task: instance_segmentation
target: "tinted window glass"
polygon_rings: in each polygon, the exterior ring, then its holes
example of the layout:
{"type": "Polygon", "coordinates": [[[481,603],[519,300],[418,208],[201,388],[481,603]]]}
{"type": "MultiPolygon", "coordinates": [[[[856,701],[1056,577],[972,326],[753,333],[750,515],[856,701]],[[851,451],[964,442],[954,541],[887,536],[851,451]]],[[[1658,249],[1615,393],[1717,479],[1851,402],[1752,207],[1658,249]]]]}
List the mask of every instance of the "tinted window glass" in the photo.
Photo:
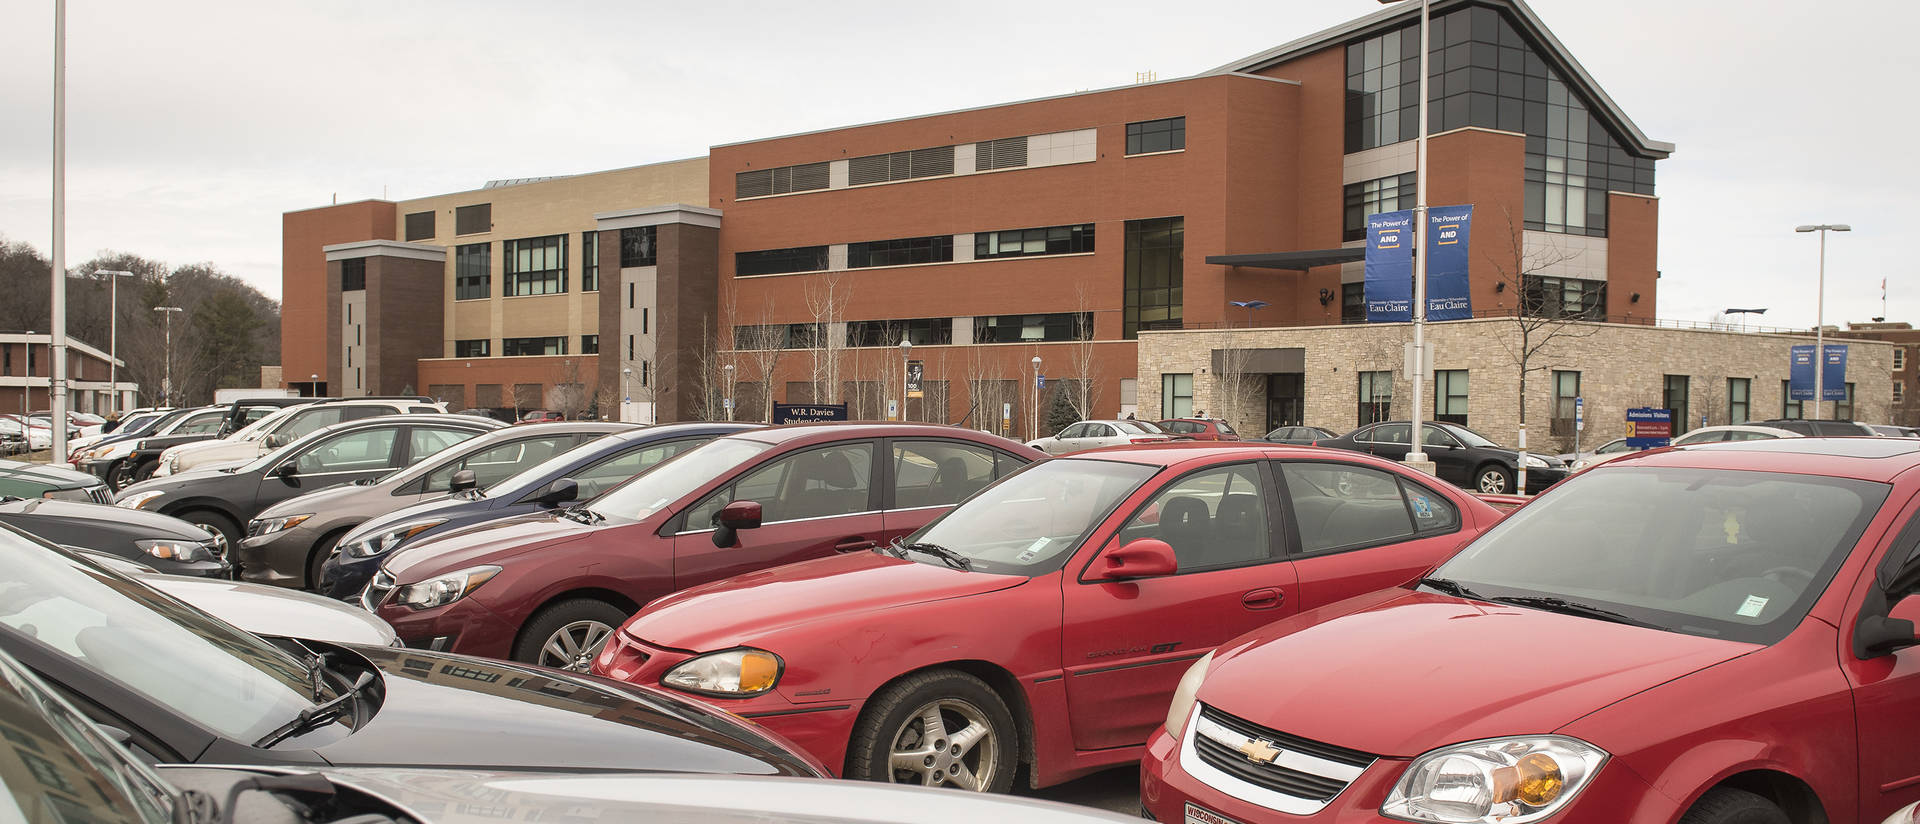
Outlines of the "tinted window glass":
{"type": "Polygon", "coordinates": [[[224,420],[225,412],[215,412],[193,416],[188,418],[170,434],[177,435],[207,434],[216,432],[224,420]]]}
{"type": "Polygon", "coordinates": [[[689,451],[704,443],[707,439],[690,439],[649,445],[614,457],[570,475],[579,487],[579,499],[592,497],[683,452],[689,451]]]}
{"type": "Polygon", "coordinates": [[[409,437],[409,455],[411,461],[418,461],[463,441],[470,439],[479,433],[471,430],[414,426],[409,437]]]}
{"type": "Polygon", "coordinates": [[[1387,424],[1376,427],[1369,432],[1362,435],[1360,439],[1376,442],[1405,444],[1410,443],[1409,424],[1387,424]]]}
{"type": "MultiPolygon", "coordinates": [[[[469,468],[475,472],[478,488],[484,489],[534,464],[572,447],[576,442],[576,435],[568,434],[521,440],[498,445],[448,463],[430,474],[425,486],[424,492],[445,492],[449,490],[453,473],[469,468]]],[[[422,430],[416,430],[416,443],[422,430]]]]}
{"type": "Polygon", "coordinates": [[[953,505],[984,488],[995,479],[995,452],[984,447],[950,442],[898,442],[893,443],[892,460],[894,479],[894,509],[953,505]]]}
{"type": "Polygon", "coordinates": [[[299,474],[336,472],[351,472],[391,468],[393,464],[393,447],[398,431],[395,427],[379,427],[340,434],[319,440],[299,455],[296,464],[299,474]]]}
{"type": "MultiPolygon", "coordinates": [[[[769,444],[752,440],[723,438],[703,445],[687,453],[685,460],[675,460],[617,486],[591,502],[593,511],[603,515],[637,520],[646,518],[770,448],[769,444]]],[[[694,528],[705,528],[705,523],[694,528]]]]}
{"type": "Polygon", "coordinates": [[[785,457],[748,473],[734,484],[712,495],[689,511],[686,529],[693,530],[710,528],[713,515],[734,499],[761,503],[764,523],[858,513],[868,510],[872,456],[872,444],[863,442],[810,450],[785,457]]]}
{"type": "Polygon", "coordinates": [[[1300,535],[1302,552],[1312,552],[1365,545],[1409,537],[1415,530],[1396,477],[1384,471],[1342,463],[1286,463],[1281,465],[1300,535]]]}
{"type": "Polygon", "coordinates": [[[1180,573],[1265,561],[1274,557],[1266,513],[1266,495],[1260,469],[1252,463],[1203,470],[1180,478],[1161,491],[1123,527],[1118,536],[1122,544],[1148,538],[1164,541],[1174,549],[1180,573]]]}
{"type": "Polygon", "coordinates": [[[305,410],[296,414],[275,434],[281,436],[288,442],[296,440],[322,428],[341,421],[342,407],[329,407],[305,410]]]}

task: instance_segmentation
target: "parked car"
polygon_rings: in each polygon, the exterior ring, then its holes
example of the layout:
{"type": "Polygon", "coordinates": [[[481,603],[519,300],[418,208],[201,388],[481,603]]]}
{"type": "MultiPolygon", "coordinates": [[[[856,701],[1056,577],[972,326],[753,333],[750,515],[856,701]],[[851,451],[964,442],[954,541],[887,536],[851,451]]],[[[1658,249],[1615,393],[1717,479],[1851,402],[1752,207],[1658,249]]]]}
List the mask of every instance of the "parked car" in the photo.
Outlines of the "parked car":
{"type": "Polygon", "coordinates": [[[113,489],[119,490],[152,474],[153,466],[150,462],[135,458],[135,453],[143,444],[176,437],[210,438],[219,430],[227,410],[218,406],[206,406],[174,411],[163,417],[147,430],[140,432],[127,431],[101,440],[77,457],[76,465],[102,479],[113,489]]]}
{"type": "Polygon", "coordinates": [[[566,420],[564,413],[556,410],[532,410],[523,414],[516,422],[521,424],[557,421],[566,420]]]}
{"type": "MultiPolygon", "coordinates": [[[[1456,485],[1490,494],[1507,494],[1517,490],[1517,469],[1524,460],[1527,467],[1529,492],[1537,492],[1565,478],[1568,470],[1558,458],[1534,453],[1525,453],[1499,446],[1483,436],[1463,426],[1439,421],[1428,421],[1423,424],[1425,452],[1440,478],[1456,485]]],[[[1392,421],[1364,426],[1337,438],[1319,441],[1318,446],[1375,454],[1396,461],[1403,461],[1411,450],[1410,422],[1392,421]]]]}
{"type": "Polygon", "coordinates": [[[1782,418],[1762,421],[1753,421],[1752,424],[1783,429],[1805,436],[1835,437],[1840,436],[1874,436],[1873,432],[1864,425],[1852,421],[1836,420],[1820,420],[1786,419],[1782,418]]]}
{"type": "Polygon", "coordinates": [[[335,644],[397,647],[401,645],[391,625],[361,608],[315,594],[241,581],[193,578],[159,573],[135,574],[131,578],[249,633],[260,636],[312,640],[335,644]]]}
{"type": "MultiPolygon", "coordinates": [[[[69,441],[69,462],[77,467],[81,462],[81,455],[88,449],[96,445],[101,441],[116,434],[124,434],[128,432],[143,431],[147,425],[170,412],[171,408],[142,408],[125,412],[118,421],[109,421],[101,425],[100,430],[92,434],[84,434],[69,441]]],[[[0,423],[0,429],[4,429],[4,423],[0,423]]]]}
{"type": "Polygon", "coordinates": [[[282,409],[222,439],[171,447],[161,454],[153,475],[165,476],[199,468],[251,461],[272,450],[290,443],[324,427],[343,422],[396,414],[431,414],[444,412],[442,405],[414,396],[323,399],[282,409]]]}
{"type": "Polygon", "coordinates": [[[1920,616],[1920,517],[1920,443],[1886,439],[1772,439],[1639,453],[1584,472],[1509,516],[1419,582],[1281,621],[1236,639],[1192,666],[1142,764],[1141,793],[1149,812],[1163,820],[1225,818],[1247,824],[1317,820],[1688,822],[1878,821],[1920,796],[1913,742],[1920,733],[1920,650],[1911,619],[1920,616]]]}
{"type": "MultiPolygon", "coordinates": [[[[1701,427],[1690,431],[1679,437],[1671,439],[1670,446],[1684,446],[1696,444],[1803,437],[1797,432],[1773,427],[1743,424],[1701,427]]],[[[1630,449],[1625,451],[1603,454],[1597,453],[1575,462],[1570,469],[1577,471],[1639,451],[1630,449]]]]}
{"type": "Polygon", "coordinates": [[[1560,454],[1556,456],[1563,462],[1571,465],[1580,459],[1595,456],[1605,456],[1638,451],[1628,446],[1626,438],[1616,438],[1602,444],[1594,449],[1560,454]]]}
{"type": "Polygon", "coordinates": [[[294,399],[253,399],[237,401],[223,413],[214,431],[176,431],[168,435],[144,437],[135,443],[131,452],[121,463],[126,477],[131,481],[143,480],[154,475],[165,452],[174,447],[217,440],[236,430],[286,407],[283,402],[294,399]]]}
{"type": "Polygon", "coordinates": [[[1867,428],[1872,431],[1875,435],[1883,437],[1917,437],[1911,428],[1891,425],[1875,424],[1867,424],[1867,428]]]}
{"type": "Polygon", "coordinates": [[[120,491],[113,501],[119,506],[162,512],[226,534],[231,546],[243,540],[242,526],[270,505],[318,489],[377,478],[484,432],[499,428],[499,423],[464,416],[422,414],[365,419],[326,427],[242,466],[221,470],[197,470],[139,482],[120,491]]]}
{"type": "Polygon", "coordinates": [[[19,435],[25,442],[29,451],[36,451],[50,449],[52,445],[52,431],[45,427],[33,424],[26,417],[10,414],[0,414],[0,427],[9,433],[19,435]]]}
{"type": "Polygon", "coordinates": [[[648,427],[597,438],[501,482],[433,501],[410,506],[369,520],[340,538],[337,551],[322,564],[320,590],[331,596],[359,602],[359,595],[389,554],[412,543],[480,523],[549,510],[590,498],[685,451],[718,437],[760,427],[752,423],[695,422],[648,427]],[[566,485],[554,486],[563,479],[571,481],[575,491],[572,499],[558,500],[566,485]]]}
{"type": "Polygon", "coordinates": [[[1065,428],[1055,435],[1031,441],[1026,445],[1050,455],[1056,455],[1108,446],[1171,442],[1175,438],[1152,422],[1137,420],[1080,421],[1065,428]]]}
{"type": "Polygon", "coordinates": [[[1290,426],[1277,428],[1267,434],[1263,439],[1268,442],[1295,445],[1312,445],[1321,440],[1337,438],[1339,434],[1323,428],[1314,426],[1290,426]]]}
{"type": "Polygon", "coordinates": [[[170,516],[149,512],[134,512],[104,504],[39,498],[25,499],[0,496],[0,523],[10,525],[55,544],[82,547],[146,565],[162,573],[195,577],[230,578],[232,571],[225,537],[170,516]]]}
{"type": "Polygon", "coordinates": [[[575,508],[504,519],[418,541],[389,557],[363,593],[363,603],[394,625],[407,644],[584,671],[612,631],[643,604],[676,590],[762,568],[840,553],[861,554],[918,528],[996,479],[1042,455],[1001,437],[955,427],[907,424],[813,424],[755,429],[712,440],[575,508]]]}
{"type": "Polygon", "coordinates": [[[1219,419],[1186,418],[1159,421],[1156,425],[1165,432],[1178,438],[1208,441],[1238,441],[1242,438],[1226,421],[1219,419]]]}
{"type": "Polygon", "coordinates": [[[108,503],[112,502],[112,493],[104,483],[94,476],[57,466],[0,459],[0,496],[10,496],[22,498],[49,498],[63,500],[108,503]]]}
{"type": "Polygon", "coordinates": [[[175,763],[403,768],[420,766],[563,771],[627,770],[812,776],[824,773],[819,765],[744,721],[658,690],[612,685],[585,677],[418,650],[302,641],[317,653],[297,656],[144,585],[0,525],[0,567],[9,571],[0,589],[0,649],[85,706],[92,719],[118,728],[144,760],[175,763]]]}
{"type": "Polygon", "coordinates": [[[1005,792],[1022,760],[1039,787],[1136,760],[1187,664],[1235,635],[1284,616],[1413,579],[1501,516],[1467,494],[1407,468],[1369,456],[1298,447],[1197,445],[1126,449],[1043,461],[996,484],[895,545],[747,574],[653,601],[625,624],[593,664],[596,675],[682,690],[767,725],[850,777],[1005,792]]]}
{"type": "Polygon", "coordinates": [[[634,428],[631,424],[577,422],[501,429],[483,434],[440,451],[400,471],[354,483],[338,485],[296,496],[263,509],[249,522],[236,556],[243,578],[257,583],[317,590],[321,564],[329,558],[342,536],[368,519],[416,503],[443,498],[449,494],[494,483],[582,443],[617,430],[634,428]]]}

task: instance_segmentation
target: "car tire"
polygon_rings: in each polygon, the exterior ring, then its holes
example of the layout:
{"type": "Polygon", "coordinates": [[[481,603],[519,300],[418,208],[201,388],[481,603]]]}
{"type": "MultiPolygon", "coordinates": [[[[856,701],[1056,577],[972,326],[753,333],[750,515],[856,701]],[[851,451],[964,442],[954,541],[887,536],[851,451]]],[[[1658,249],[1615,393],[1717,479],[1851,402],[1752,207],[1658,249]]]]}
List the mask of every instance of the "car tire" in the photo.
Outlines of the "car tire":
{"type": "Polygon", "coordinates": [[[132,472],[133,482],[137,483],[151,478],[158,467],[158,463],[156,459],[155,461],[147,461],[141,464],[132,472]]]}
{"type": "Polygon", "coordinates": [[[1762,796],[1742,790],[1728,787],[1717,787],[1704,794],[1680,819],[1680,824],[1791,824],[1791,820],[1781,808],[1762,796]]]}
{"type": "Polygon", "coordinates": [[[590,598],[576,598],[551,605],[536,613],[524,628],[513,650],[513,659],[520,662],[587,673],[593,658],[629,616],[625,610],[601,600],[590,598]]]}
{"type": "Polygon", "coordinates": [[[133,482],[124,459],[113,462],[106,471],[104,479],[110,488],[116,492],[133,482]]]}
{"type": "Polygon", "coordinates": [[[845,772],[846,778],[1004,793],[1010,791],[1018,761],[1018,733],[1007,704],[988,684],[973,675],[951,670],[935,670],[912,675],[891,685],[869,702],[853,731],[845,772]],[[940,726],[928,741],[928,722],[936,717],[940,726]]]}
{"type": "Polygon", "coordinates": [[[205,509],[193,509],[179,513],[174,516],[205,529],[216,530],[226,537],[229,550],[238,546],[243,536],[239,528],[232,519],[216,511],[205,509]]]}
{"type": "Polygon", "coordinates": [[[310,554],[306,566],[306,580],[304,589],[315,592],[320,592],[322,566],[334,552],[340,540],[352,527],[347,527],[335,531],[318,542],[310,554]]]}
{"type": "Polygon", "coordinates": [[[1512,494],[1514,490],[1513,473],[1502,466],[1494,464],[1489,464],[1477,469],[1475,475],[1475,488],[1478,492],[1493,494],[1512,494]]]}

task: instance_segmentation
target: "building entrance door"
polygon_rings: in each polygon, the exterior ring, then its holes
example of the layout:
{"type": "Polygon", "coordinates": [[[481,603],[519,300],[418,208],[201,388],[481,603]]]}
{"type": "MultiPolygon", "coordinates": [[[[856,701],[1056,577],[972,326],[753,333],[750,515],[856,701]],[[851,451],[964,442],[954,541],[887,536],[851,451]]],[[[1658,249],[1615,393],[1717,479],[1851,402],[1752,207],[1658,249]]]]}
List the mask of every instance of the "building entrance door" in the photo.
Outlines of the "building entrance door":
{"type": "Polygon", "coordinates": [[[1300,373],[1277,373],[1267,375],[1267,432],[1281,427],[1303,425],[1304,389],[1304,375],[1300,373]]]}

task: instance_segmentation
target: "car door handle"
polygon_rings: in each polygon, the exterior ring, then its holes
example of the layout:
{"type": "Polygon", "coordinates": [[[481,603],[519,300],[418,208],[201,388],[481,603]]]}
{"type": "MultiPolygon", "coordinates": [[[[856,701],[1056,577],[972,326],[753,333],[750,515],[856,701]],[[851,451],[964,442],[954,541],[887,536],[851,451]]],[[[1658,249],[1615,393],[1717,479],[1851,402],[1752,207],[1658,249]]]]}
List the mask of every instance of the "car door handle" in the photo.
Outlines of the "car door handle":
{"type": "Polygon", "coordinates": [[[1245,607],[1250,610],[1265,610],[1277,608],[1284,602],[1284,594],[1281,590],[1273,588],[1264,588],[1251,591],[1243,595],[1242,602],[1245,607]]]}
{"type": "Polygon", "coordinates": [[[836,552],[846,553],[870,550],[878,545],[875,541],[858,536],[844,538],[834,546],[836,552]]]}

